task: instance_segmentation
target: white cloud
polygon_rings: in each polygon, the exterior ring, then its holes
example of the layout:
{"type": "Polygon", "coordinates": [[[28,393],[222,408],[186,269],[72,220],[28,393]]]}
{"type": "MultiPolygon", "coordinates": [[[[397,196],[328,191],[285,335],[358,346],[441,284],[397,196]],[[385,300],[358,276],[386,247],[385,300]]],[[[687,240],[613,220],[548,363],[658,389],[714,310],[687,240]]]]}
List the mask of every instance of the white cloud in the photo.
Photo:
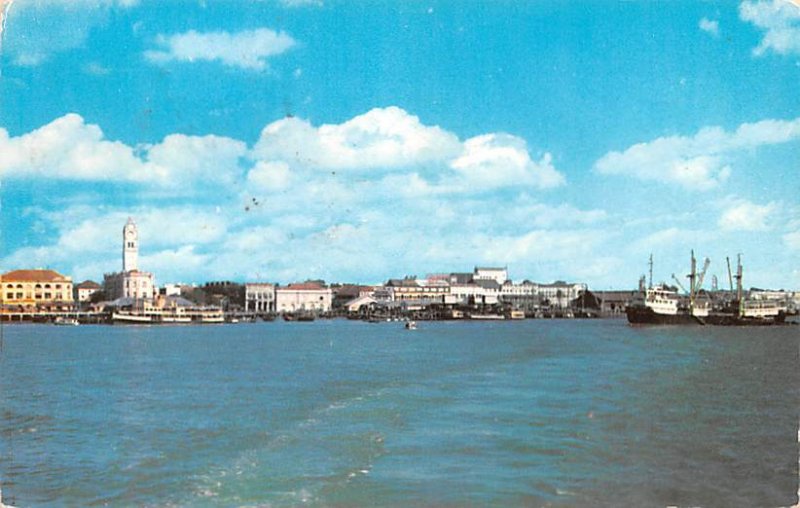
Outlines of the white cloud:
{"type": "Polygon", "coordinates": [[[745,200],[736,200],[721,214],[718,224],[723,230],[732,231],[763,231],[771,228],[770,220],[774,214],[779,209],[777,203],[771,202],[765,205],[758,205],[745,200]]]}
{"type": "Polygon", "coordinates": [[[96,62],[91,62],[83,65],[83,70],[88,74],[96,76],[105,76],[111,73],[109,68],[102,65],[96,62]]]}
{"type": "Polygon", "coordinates": [[[783,55],[794,54],[800,54],[800,6],[788,0],[759,0],[757,1],[743,1],[739,7],[739,15],[741,19],[752,23],[758,28],[764,31],[764,35],[758,46],[753,49],[753,55],[760,56],[770,51],[783,55]]]}
{"type": "Polygon", "coordinates": [[[800,252],[800,230],[788,233],[787,233],[782,236],[783,243],[790,251],[795,252],[800,252]]]}
{"type": "Polygon", "coordinates": [[[4,129],[0,128],[0,173],[5,177],[44,177],[80,180],[113,180],[117,179],[139,181],[147,178],[141,161],[135,156],[131,147],[119,142],[106,140],[101,129],[96,125],[85,123],[81,116],[74,114],[67,114],[38,129],[17,137],[10,137],[4,129]]]}
{"type": "Polygon", "coordinates": [[[269,165],[254,168],[249,178],[252,182],[278,189],[289,179],[291,174],[312,171],[333,174],[337,172],[356,172],[367,180],[378,174],[382,179],[382,187],[394,194],[413,196],[484,192],[502,188],[519,187],[551,188],[564,184],[564,176],[553,167],[551,154],[546,153],[537,161],[533,160],[523,139],[508,134],[496,133],[481,135],[461,142],[456,135],[437,126],[424,125],[419,118],[397,107],[374,109],[340,124],[328,124],[315,127],[308,121],[296,118],[286,118],[266,125],[253,150],[253,157],[269,165]],[[276,180],[268,183],[265,178],[276,180]]]}
{"type": "Polygon", "coordinates": [[[700,20],[699,24],[699,28],[704,31],[710,34],[714,37],[719,37],[719,25],[718,21],[714,20],[710,20],[704,17],[700,20]]]}
{"type": "Polygon", "coordinates": [[[682,238],[687,235],[676,227],[669,227],[655,232],[630,244],[634,252],[645,252],[660,248],[671,244],[680,243],[682,238]]]}
{"type": "Polygon", "coordinates": [[[707,190],[718,186],[730,176],[737,152],[756,149],[765,145],[784,143],[800,139],[800,118],[792,120],[766,120],[741,125],[734,132],[727,132],[719,127],[705,127],[693,136],[674,136],[658,138],[649,142],[636,144],[622,152],[614,151],[607,153],[595,163],[594,169],[603,174],[615,174],[628,175],[641,179],[676,184],[691,190],[707,190]]]}
{"type": "MultiPolygon", "coordinates": [[[[507,134],[488,134],[461,141],[455,133],[424,123],[398,107],[373,110],[338,124],[317,126],[300,119],[285,119],[269,124],[251,149],[242,141],[216,136],[169,135],[155,145],[131,145],[107,139],[100,128],[70,114],[29,133],[14,137],[0,129],[0,170],[6,178],[29,179],[91,180],[137,184],[121,186],[131,207],[97,206],[100,191],[77,192],[72,206],[55,208],[49,200],[30,210],[27,222],[47,224],[36,240],[50,243],[41,248],[19,248],[1,262],[7,266],[28,266],[36,260],[85,277],[101,278],[104,271],[119,270],[119,234],[129,214],[141,229],[141,268],[155,272],[158,281],[260,278],[284,282],[306,277],[361,281],[438,267],[469,269],[473,264],[515,261],[525,275],[543,258],[550,264],[575,262],[605,236],[598,231],[584,231],[608,218],[603,210],[582,210],[565,203],[537,203],[533,192],[564,182],[547,154],[532,158],[523,139],[507,134]],[[187,205],[182,196],[203,189],[202,199],[187,205]]],[[[74,199],[75,186],[65,185],[74,199]]]]}
{"type": "Polygon", "coordinates": [[[2,35],[2,49],[9,54],[14,65],[30,67],[41,65],[54,53],[67,51],[84,46],[93,27],[106,23],[110,11],[115,8],[129,8],[137,5],[139,0],[24,0],[15,2],[7,1],[0,18],[0,35],[2,35]]]}
{"type": "Polygon", "coordinates": [[[178,185],[188,182],[204,185],[226,184],[231,185],[238,180],[242,173],[239,160],[247,154],[247,145],[243,142],[229,138],[211,135],[201,136],[190,136],[179,134],[173,134],[168,136],[160,143],[149,148],[147,154],[148,166],[157,174],[168,175],[171,184],[178,185]]]}
{"type": "Polygon", "coordinates": [[[80,115],[70,113],[35,130],[17,137],[10,137],[7,131],[0,127],[0,173],[6,178],[46,178],[66,180],[133,182],[146,185],[168,187],[174,192],[189,193],[197,188],[221,183],[232,184],[243,172],[238,161],[248,153],[245,142],[217,136],[190,136],[175,134],[168,136],[158,145],[132,147],[120,142],[107,139],[98,125],[86,123],[80,115]]]}
{"type": "Polygon", "coordinates": [[[291,180],[290,168],[284,161],[270,162],[259,161],[248,174],[247,179],[250,184],[257,190],[280,190],[288,187],[291,180]]]}
{"type": "Polygon", "coordinates": [[[487,134],[469,139],[464,142],[464,151],[460,156],[451,162],[450,166],[462,175],[468,185],[483,188],[501,187],[512,185],[531,185],[541,188],[550,188],[562,185],[565,181],[564,176],[553,167],[551,154],[545,153],[539,161],[533,161],[529,155],[525,141],[520,138],[505,134],[487,134]]]}
{"type": "Polygon", "coordinates": [[[353,170],[402,168],[445,160],[456,155],[461,148],[456,136],[436,126],[424,126],[418,118],[397,107],[374,109],[340,124],[326,124],[316,128],[307,121],[295,118],[287,118],[271,123],[264,128],[253,150],[256,157],[265,160],[281,160],[292,166],[308,167],[329,170],[353,170]]]}
{"type": "Polygon", "coordinates": [[[162,49],[146,51],[145,56],[150,62],[163,63],[172,61],[193,62],[201,60],[206,61],[219,61],[225,65],[251,70],[266,70],[268,58],[282,54],[296,45],[295,39],[283,32],[278,32],[265,28],[260,28],[235,33],[221,32],[200,33],[193,30],[183,33],[168,36],[159,35],[156,42],[162,49]]]}

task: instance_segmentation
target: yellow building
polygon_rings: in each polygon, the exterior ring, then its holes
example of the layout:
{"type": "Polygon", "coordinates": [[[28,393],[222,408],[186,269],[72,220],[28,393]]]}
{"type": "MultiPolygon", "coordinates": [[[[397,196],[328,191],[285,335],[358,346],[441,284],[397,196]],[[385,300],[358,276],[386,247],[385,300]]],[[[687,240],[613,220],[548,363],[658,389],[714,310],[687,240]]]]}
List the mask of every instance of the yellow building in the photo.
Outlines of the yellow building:
{"type": "Polygon", "coordinates": [[[58,309],[69,310],[73,305],[73,286],[71,278],[60,274],[52,270],[14,270],[0,276],[0,302],[4,308],[17,310],[28,309],[58,309]]]}

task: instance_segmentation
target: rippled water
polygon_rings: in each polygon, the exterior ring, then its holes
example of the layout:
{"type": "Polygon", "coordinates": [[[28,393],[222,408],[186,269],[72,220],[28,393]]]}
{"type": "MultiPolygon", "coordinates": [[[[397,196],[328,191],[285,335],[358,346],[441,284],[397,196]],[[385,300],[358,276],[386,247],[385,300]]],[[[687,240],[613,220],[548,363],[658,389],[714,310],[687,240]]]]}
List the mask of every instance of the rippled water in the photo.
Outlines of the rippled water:
{"type": "Polygon", "coordinates": [[[624,321],[532,320],[494,323],[421,323],[417,331],[406,331],[397,323],[372,324],[346,321],[284,322],[197,327],[5,326],[0,366],[0,479],[5,501],[20,506],[579,506],[788,506],[797,502],[800,407],[799,327],[748,329],[697,327],[629,327],[624,321]]]}

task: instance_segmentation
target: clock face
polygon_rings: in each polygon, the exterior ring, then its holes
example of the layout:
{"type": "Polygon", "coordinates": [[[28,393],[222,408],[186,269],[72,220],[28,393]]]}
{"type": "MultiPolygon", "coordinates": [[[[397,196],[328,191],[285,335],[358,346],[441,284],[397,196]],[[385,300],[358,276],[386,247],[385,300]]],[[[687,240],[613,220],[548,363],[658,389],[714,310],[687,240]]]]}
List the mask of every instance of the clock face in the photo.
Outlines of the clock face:
{"type": "Polygon", "coordinates": [[[132,230],[128,230],[127,229],[126,234],[128,237],[132,237],[134,236],[134,232],[132,230]]]}

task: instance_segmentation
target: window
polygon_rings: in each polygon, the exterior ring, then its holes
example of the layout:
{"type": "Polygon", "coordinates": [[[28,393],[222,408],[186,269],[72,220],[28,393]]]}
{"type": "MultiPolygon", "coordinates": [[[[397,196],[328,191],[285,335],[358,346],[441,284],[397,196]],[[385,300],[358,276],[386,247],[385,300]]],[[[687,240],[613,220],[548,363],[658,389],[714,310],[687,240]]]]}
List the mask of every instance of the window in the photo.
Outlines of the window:
{"type": "Polygon", "coordinates": [[[9,300],[14,299],[14,293],[7,293],[5,298],[9,300]]]}
{"type": "Polygon", "coordinates": [[[52,298],[52,294],[48,292],[44,294],[44,298],[46,299],[50,299],[52,298]]]}
{"type": "Polygon", "coordinates": [[[23,298],[23,293],[18,292],[16,295],[18,300],[23,298]]]}

